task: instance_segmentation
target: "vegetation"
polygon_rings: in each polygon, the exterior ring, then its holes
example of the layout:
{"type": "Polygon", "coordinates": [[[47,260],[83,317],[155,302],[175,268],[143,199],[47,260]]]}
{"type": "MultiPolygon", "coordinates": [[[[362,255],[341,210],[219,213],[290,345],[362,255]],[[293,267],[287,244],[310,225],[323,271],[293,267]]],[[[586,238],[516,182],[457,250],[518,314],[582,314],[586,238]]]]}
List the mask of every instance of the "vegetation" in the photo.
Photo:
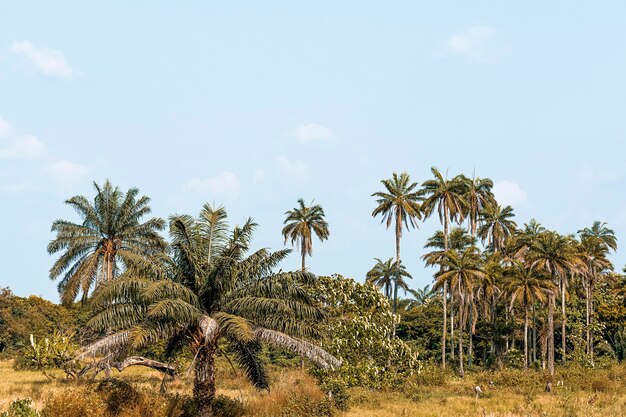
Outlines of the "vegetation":
{"type": "Polygon", "coordinates": [[[306,271],[305,259],[307,255],[312,256],[313,245],[312,244],[312,238],[314,233],[321,241],[328,239],[329,235],[329,226],[325,219],[324,209],[319,205],[314,205],[306,206],[303,199],[298,199],[298,207],[286,212],[287,217],[284,223],[285,227],[283,228],[282,233],[285,239],[285,244],[289,239],[292,245],[299,244],[302,261],[302,271],[306,271]]]}

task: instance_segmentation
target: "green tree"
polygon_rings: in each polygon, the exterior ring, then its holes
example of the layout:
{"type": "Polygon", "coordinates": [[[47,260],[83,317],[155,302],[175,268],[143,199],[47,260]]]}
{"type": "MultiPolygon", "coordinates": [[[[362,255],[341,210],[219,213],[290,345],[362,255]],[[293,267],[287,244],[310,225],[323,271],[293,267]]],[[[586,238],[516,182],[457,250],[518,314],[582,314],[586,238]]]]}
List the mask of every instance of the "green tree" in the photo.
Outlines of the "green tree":
{"type": "Polygon", "coordinates": [[[300,338],[315,335],[315,324],[323,319],[322,310],[307,289],[316,282],[315,276],[305,271],[272,273],[273,269],[289,254],[290,250],[271,252],[264,249],[248,254],[256,224],[249,219],[243,226],[234,228],[223,245],[214,237],[212,243],[207,233],[212,227],[204,216],[198,219],[185,215],[172,217],[170,221],[171,256],[160,263],[148,262],[132,266],[120,278],[102,285],[95,291],[92,304],[96,312],[89,324],[99,330],[111,329],[115,332],[84,349],[85,355],[101,352],[124,354],[128,351],[160,341],[165,341],[167,354],[171,356],[187,345],[195,353],[193,367],[195,373],[193,393],[199,416],[210,416],[215,395],[215,358],[222,346],[226,346],[251,382],[258,388],[267,388],[269,383],[265,368],[259,357],[261,343],[266,343],[295,352],[322,367],[338,367],[341,363],[331,355],[300,338]],[[209,244],[216,250],[208,262],[209,244]]]}
{"type": "Polygon", "coordinates": [[[513,209],[510,206],[502,207],[494,201],[486,203],[480,214],[482,224],[478,230],[478,235],[487,246],[487,247],[495,252],[501,251],[504,247],[505,242],[507,238],[515,233],[517,225],[511,218],[514,217],[513,209]]]}
{"type": "MultiPolygon", "coordinates": [[[[381,223],[385,222],[388,229],[395,221],[396,265],[396,272],[397,282],[399,282],[401,261],[400,254],[400,241],[402,236],[403,226],[407,229],[417,227],[416,221],[422,218],[419,193],[416,189],[418,184],[410,181],[410,176],[406,173],[393,173],[391,179],[380,180],[386,190],[381,192],[375,192],[372,196],[377,198],[377,206],[372,213],[373,218],[381,214],[382,218],[381,223]]],[[[398,287],[394,284],[394,300],[397,300],[397,295],[398,287]]],[[[397,305],[394,301],[393,312],[395,313],[397,305]]]]}
{"type": "Polygon", "coordinates": [[[142,218],[151,212],[149,205],[150,199],[145,196],[139,196],[138,188],[131,188],[125,194],[107,180],[102,187],[95,183],[96,195],[92,204],[85,196],[74,196],[66,201],[82,218],[82,223],[75,223],[64,220],[55,220],[51,229],[57,236],[49,243],[47,249],[49,254],[62,253],[50,270],[50,277],[53,281],[62,276],[58,285],[61,301],[65,304],[69,304],[75,300],[81,290],[85,301],[90,289],[98,287],[102,283],[111,281],[130,263],[157,256],[165,250],[166,244],[158,232],[165,227],[164,219],[152,218],[142,223],[142,218]]]}
{"type": "Polygon", "coordinates": [[[445,268],[440,270],[436,275],[435,289],[441,288],[448,282],[451,291],[455,292],[458,302],[459,335],[458,339],[459,347],[459,375],[464,378],[463,339],[463,330],[468,314],[469,309],[473,307],[473,298],[476,282],[484,276],[484,271],[481,264],[481,258],[480,253],[476,247],[470,247],[461,252],[454,250],[449,250],[444,254],[443,261],[445,268]]]}
{"type": "MultiPolygon", "coordinates": [[[[466,198],[467,192],[467,186],[463,176],[457,176],[450,180],[444,177],[436,167],[431,167],[431,172],[434,178],[426,181],[422,185],[420,193],[425,196],[423,204],[423,210],[425,217],[429,217],[437,210],[440,222],[443,225],[444,251],[449,249],[448,242],[450,222],[455,220],[459,223],[461,223],[468,206],[466,198]]],[[[443,287],[443,318],[442,341],[442,366],[445,370],[446,363],[445,346],[446,348],[447,317],[447,305],[448,289],[447,284],[445,281],[443,287]]],[[[453,331],[454,317],[451,313],[451,352],[453,356],[454,350],[453,331]]]]}
{"type": "Polygon", "coordinates": [[[392,287],[396,286],[402,289],[406,293],[409,288],[403,277],[408,278],[412,278],[402,263],[400,266],[399,280],[396,271],[396,266],[393,257],[384,262],[378,258],[375,258],[376,262],[374,266],[366,275],[366,281],[374,283],[377,287],[382,289],[387,299],[391,301],[393,299],[394,304],[397,304],[397,299],[393,298],[392,291],[392,287]]]}
{"type": "Polygon", "coordinates": [[[466,183],[466,194],[465,199],[467,202],[467,216],[469,220],[470,232],[473,238],[477,237],[478,223],[480,212],[484,209],[487,204],[496,201],[492,192],[493,184],[492,180],[488,178],[484,178],[474,177],[471,179],[463,177],[463,179],[466,183]]]}
{"type": "Polygon", "coordinates": [[[312,238],[314,233],[321,241],[328,239],[329,235],[329,226],[325,219],[325,214],[323,208],[319,205],[313,205],[313,202],[307,207],[303,199],[299,199],[297,207],[286,212],[287,217],[284,222],[285,226],[282,231],[286,243],[290,239],[292,245],[296,244],[299,245],[302,259],[302,271],[306,270],[305,261],[306,255],[312,256],[313,247],[312,238]]]}

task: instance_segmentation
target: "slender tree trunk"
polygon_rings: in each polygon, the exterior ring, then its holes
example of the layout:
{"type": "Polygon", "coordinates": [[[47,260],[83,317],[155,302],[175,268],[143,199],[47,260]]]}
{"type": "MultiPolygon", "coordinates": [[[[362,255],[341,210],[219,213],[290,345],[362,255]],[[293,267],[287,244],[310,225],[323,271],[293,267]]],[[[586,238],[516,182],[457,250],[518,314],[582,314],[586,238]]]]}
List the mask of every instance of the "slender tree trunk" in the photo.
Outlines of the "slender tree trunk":
{"type": "Polygon", "coordinates": [[[554,317],[555,297],[554,293],[549,294],[548,309],[548,338],[547,342],[548,358],[548,368],[550,375],[554,375],[554,362],[555,358],[554,345],[554,317]]]}
{"type": "Polygon", "coordinates": [[[194,366],[195,374],[194,380],[193,395],[197,410],[197,417],[208,417],[212,416],[212,407],[215,396],[215,356],[216,344],[202,346],[198,352],[194,366]]]}
{"type": "MultiPolygon", "coordinates": [[[[444,281],[443,290],[443,320],[442,339],[441,346],[442,364],[442,368],[445,369],[446,367],[446,344],[447,322],[447,298],[448,288],[447,281],[444,281]]],[[[448,251],[448,220],[446,214],[444,222],[444,251],[448,251]]]]}
{"type": "Polygon", "coordinates": [[[528,359],[529,355],[528,348],[528,324],[529,318],[528,311],[528,307],[529,306],[525,305],[524,330],[524,369],[527,370],[528,368],[528,359]]]}
{"type": "Polygon", "coordinates": [[[561,293],[561,297],[562,329],[562,333],[561,337],[562,341],[562,365],[565,365],[566,361],[566,301],[565,297],[566,293],[566,286],[565,277],[562,278],[561,293]]]}
{"type": "Polygon", "coordinates": [[[532,347],[533,351],[532,356],[532,360],[534,363],[537,359],[537,335],[536,330],[537,324],[536,317],[535,302],[534,297],[533,295],[532,314],[533,325],[532,334],[532,347]]]}
{"type": "Polygon", "coordinates": [[[471,367],[473,362],[473,322],[474,318],[473,309],[473,305],[470,305],[469,310],[468,334],[469,338],[468,355],[468,367],[471,367]]]}
{"type": "Polygon", "coordinates": [[[463,322],[464,310],[463,312],[464,306],[464,302],[461,298],[459,301],[459,313],[458,317],[459,323],[459,336],[458,334],[459,342],[459,376],[463,378],[464,377],[463,348],[463,326],[464,328],[463,322]]]}
{"type": "Polygon", "coordinates": [[[305,261],[306,256],[305,243],[304,238],[302,239],[301,252],[302,260],[302,264],[301,268],[303,272],[306,270],[305,261]]]}
{"type": "Polygon", "coordinates": [[[450,356],[453,361],[455,359],[454,338],[454,301],[453,292],[451,288],[450,291],[450,356]]]}
{"type": "Polygon", "coordinates": [[[593,298],[595,283],[595,279],[590,283],[589,306],[589,337],[590,357],[590,361],[593,366],[594,364],[594,347],[593,340],[594,336],[593,331],[593,325],[594,309],[593,298]]]}
{"type": "Polygon", "coordinates": [[[393,312],[395,315],[397,308],[397,301],[398,283],[400,279],[400,245],[402,226],[402,219],[400,210],[397,210],[396,216],[396,279],[394,287],[394,295],[393,312]]]}
{"type": "Polygon", "coordinates": [[[591,350],[590,346],[591,344],[590,339],[591,341],[590,332],[590,295],[589,280],[586,276],[587,284],[585,285],[586,299],[586,353],[589,358],[591,355],[591,350]]]}

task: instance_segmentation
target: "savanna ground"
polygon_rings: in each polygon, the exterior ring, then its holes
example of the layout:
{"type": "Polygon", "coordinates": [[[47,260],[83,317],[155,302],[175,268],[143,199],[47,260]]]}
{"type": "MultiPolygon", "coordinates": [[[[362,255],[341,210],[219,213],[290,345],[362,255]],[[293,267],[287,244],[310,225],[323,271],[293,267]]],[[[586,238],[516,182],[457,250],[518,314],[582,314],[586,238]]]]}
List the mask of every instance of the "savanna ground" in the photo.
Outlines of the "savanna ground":
{"type": "MultiPolygon", "coordinates": [[[[345,411],[336,410],[335,415],[343,417],[434,416],[626,416],[626,365],[614,365],[602,370],[572,368],[556,375],[552,393],[544,393],[546,376],[538,371],[507,370],[496,373],[470,373],[463,379],[428,368],[396,390],[380,391],[355,388],[349,390],[349,409],[345,411]],[[477,400],[474,394],[474,387],[477,383],[485,391],[477,400]],[[493,381],[493,386],[489,388],[489,381],[493,381]]],[[[326,395],[318,389],[313,379],[299,368],[271,370],[272,388],[270,393],[257,391],[242,377],[234,374],[228,366],[220,366],[218,376],[218,393],[245,403],[245,415],[263,417],[308,415],[303,401],[310,400],[311,404],[324,401],[326,395]]],[[[0,410],[6,410],[15,398],[32,398],[36,408],[41,408],[48,399],[65,395],[78,396],[94,387],[88,383],[77,384],[59,379],[48,380],[40,371],[14,371],[10,361],[0,361],[0,410]]],[[[128,368],[121,375],[114,371],[112,376],[120,378],[142,391],[158,393],[163,379],[158,372],[142,368],[128,368]]],[[[168,393],[191,394],[191,381],[181,377],[167,384],[168,393]]],[[[57,370],[53,375],[63,378],[57,370]]]]}

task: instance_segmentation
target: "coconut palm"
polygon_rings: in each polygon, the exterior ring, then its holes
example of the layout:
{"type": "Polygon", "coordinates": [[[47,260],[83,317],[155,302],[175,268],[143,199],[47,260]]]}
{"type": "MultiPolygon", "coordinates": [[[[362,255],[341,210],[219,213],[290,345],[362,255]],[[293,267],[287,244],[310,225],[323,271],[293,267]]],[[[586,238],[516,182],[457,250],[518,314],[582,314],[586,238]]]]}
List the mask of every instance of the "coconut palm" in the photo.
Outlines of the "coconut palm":
{"type": "MultiPolygon", "coordinates": [[[[565,362],[566,334],[566,315],[565,311],[566,295],[568,278],[579,269],[580,261],[577,256],[575,242],[571,236],[564,236],[552,231],[542,232],[539,238],[534,243],[528,253],[528,258],[529,266],[540,273],[544,273],[551,277],[554,282],[558,284],[561,295],[562,325],[562,361],[565,362]]],[[[548,365],[550,373],[554,374],[554,343],[553,312],[555,301],[555,296],[553,292],[548,298],[548,332],[548,365]]]]}
{"type": "Polygon", "coordinates": [[[408,300],[407,305],[407,309],[424,305],[431,301],[435,295],[431,288],[430,284],[429,284],[422,288],[418,288],[417,290],[409,289],[406,291],[414,297],[408,300]]]}
{"type": "Polygon", "coordinates": [[[587,354],[592,364],[594,359],[593,344],[593,332],[592,328],[593,314],[594,309],[593,304],[593,298],[596,284],[599,277],[604,272],[612,269],[613,267],[607,256],[610,249],[617,250],[617,241],[613,230],[607,228],[606,223],[602,223],[595,221],[591,228],[586,228],[578,231],[580,237],[579,254],[584,266],[584,270],[582,274],[582,281],[586,297],[586,332],[587,354]]]}
{"type": "MultiPolygon", "coordinates": [[[[417,227],[416,221],[422,218],[419,193],[416,190],[418,184],[410,181],[410,176],[406,173],[393,173],[392,178],[381,181],[386,191],[379,192],[375,192],[372,196],[377,198],[377,206],[372,213],[373,218],[381,214],[382,218],[381,223],[385,222],[388,229],[395,222],[396,264],[396,275],[397,279],[396,283],[400,281],[400,243],[403,227],[407,229],[417,227]]],[[[398,287],[394,284],[394,299],[397,300],[397,295],[398,287]]],[[[394,301],[393,310],[395,314],[397,306],[396,302],[394,301]]]]}
{"type": "MultiPolygon", "coordinates": [[[[420,193],[425,196],[423,207],[425,217],[429,217],[437,210],[439,219],[444,228],[443,232],[444,248],[444,252],[449,249],[448,242],[450,221],[462,222],[468,205],[465,198],[467,193],[467,186],[463,176],[458,176],[450,180],[444,177],[435,166],[430,168],[434,178],[426,181],[422,185],[422,189],[420,193]]],[[[446,367],[446,357],[445,353],[446,343],[447,321],[447,295],[448,291],[447,282],[445,280],[442,288],[443,296],[442,362],[442,369],[446,367]]],[[[453,314],[451,314],[451,337],[453,340],[453,314]]],[[[454,343],[452,339],[451,348],[451,353],[454,353],[454,343]]]]}
{"type": "Polygon", "coordinates": [[[511,297],[510,306],[511,311],[516,301],[520,302],[524,311],[524,369],[528,369],[529,356],[528,341],[529,313],[530,307],[537,301],[541,302],[545,301],[547,294],[555,292],[554,284],[550,281],[538,276],[532,268],[528,268],[520,262],[516,262],[504,272],[508,279],[506,286],[506,290],[511,297]]]}
{"type": "Polygon", "coordinates": [[[366,279],[367,282],[371,282],[378,287],[382,289],[388,300],[393,300],[394,304],[397,304],[397,299],[392,298],[392,288],[397,287],[401,288],[406,293],[409,289],[407,284],[402,277],[413,278],[406,270],[405,266],[401,263],[400,268],[399,281],[396,272],[396,266],[393,257],[384,262],[378,258],[374,258],[377,262],[371,270],[367,272],[366,279]]]}
{"type": "Polygon", "coordinates": [[[466,194],[465,199],[467,202],[467,214],[471,236],[475,238],[477,234],[479,215],[481,211],[485,208],[486,204],[495,201],[492,191],[493,185],[493,181],[488,178],[480,178],[475,176],[471,179],[464,177],[462,178],[466,183],[466,194]]]}
{"type": "Polygon", "coordinates": [[[517,226],[515,221],[511,220],[514,215],[513,210],[510,206],[502,207],[494,201],[486,203],[480,214],[482,224],[478,230],[478,235],[487,246],[491,250],[495,252],[501,251],[504,247],[505,240],[514,234],[517,226]]]}
{"type": "Polygon", "coordinates": [[[306,255],[312,256],[313,245],[312,238],[314,233],[321,241],[328,239],[329,235],[329,231],[328,224],[325,220],[325,214],[323,208],[319,205],[314,205],[313,202],[307,207],[303,199],[299,199],[297,207],[292,210],[286,212],[287,217],[284,222],[285,226],[282,231],[286,243],[290,239],[292,245],[299,244],[302,260],[302,271],[306,270],[305,261],[306,255]]]}
{"type": "Polygon", "coordinates": [[[436,275],[435,289],[441,288],[448,282],[450,290],[454,292],[458,301],[459,337],[458,336],[459,348],[459,376],[464,377],[463,340],[463,330],[468,314],[469,307],[473,307],[473,300],[474,290],[477,281],[481,279],[485,274],[481,264],[481,257],[480,253],[476,247],[470,247],[461,252],[454,250],[448,250],[443,257],[443,262],[445,266],[436,275]]]}
{"type": "Polygon", "coordinates": [[[192,366],[195,371],[193,393],[199,416],[210,416],[215,395],[215,357],[220,352],[230,351],[249,380],[259,389],[268,388],[269,381],[262,361],[259,356],[261,344],[265,343],[293,351],[324,368],[338,367],[341,363],[330,354],[300,338],[315,335],[315,323],[323,318],[322,312],[306,288],[314,283],[315,276],[304,271],[273,273],[273,269],[289,254],[290,250],[271,252],[264,249],[248,254],[256,224],[249,219],[243,226],[234,228],[226,240],[211,238],[207,232],[214,220],[198,219],[184,215],[170,218],[171,255],[162,262],[133,265],[117,280],[104,284],[94,293],[93,302],[95,314],[88,324],[98,330],[111,329],[113,333],[84,349],[83,355],[103,353],[115,356],[125,356],[131,351],[159,341],[165,341],[166,352],[170,357],[185,347],[190,348],[194,354],[192,366]],[[214,252],[209,262],[208,255],[210,245],[214,252]]]}
{"type": "Polygon", "coordinates": [[[64,304],[72,303],[81,291],[85,301],[91,288],[96,288],[101,284],[113,280],[129,263],[156,256],[165,250],[166,244],[158,232],[165,227],[165,221],[159,218],[151,218],[144,222],[141,220],[152,211],[149,206],[150,199],[145,196],[139,196],[138,188],[131,188],[125,193],[107,181],[101,186],[94,182],[96,194],[92,203],[86,197],[78,195],[67,200],[66,204],[74,208],[82,219],[80,223],[63,220],[54,220],[51,229],[57,236],[46,246],[49,254],[62,253],[50,270],[50,277],[53,281],[61,277],[58,287],[61,300],[64,304]]]}

